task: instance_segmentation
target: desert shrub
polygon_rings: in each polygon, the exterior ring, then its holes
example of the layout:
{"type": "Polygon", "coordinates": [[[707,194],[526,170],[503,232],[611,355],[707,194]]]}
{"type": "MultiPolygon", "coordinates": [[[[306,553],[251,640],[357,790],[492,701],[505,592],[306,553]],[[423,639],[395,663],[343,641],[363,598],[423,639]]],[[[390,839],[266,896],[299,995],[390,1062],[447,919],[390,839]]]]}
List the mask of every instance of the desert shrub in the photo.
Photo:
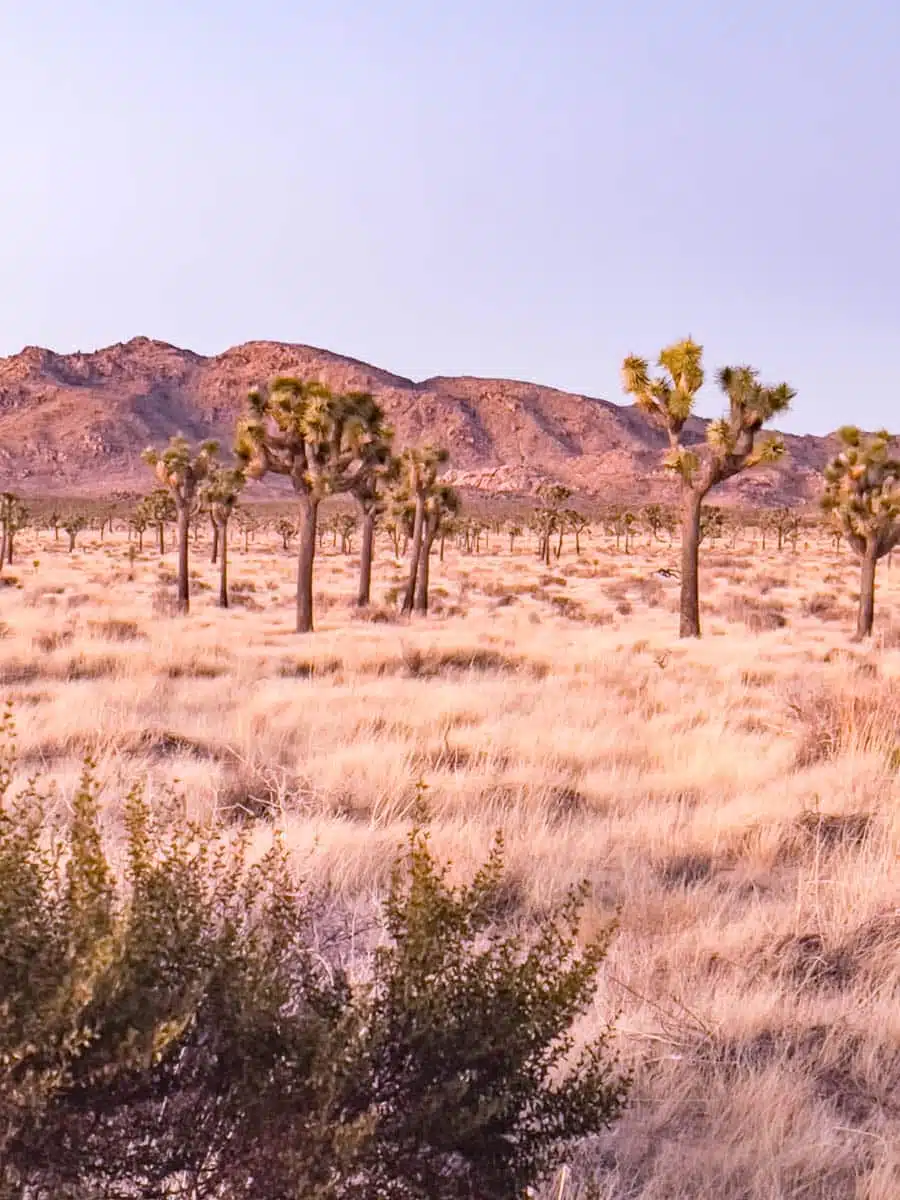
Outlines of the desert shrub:
{"type": "Polygon", "coordinates": [[[53,653],[54,651],[71,643],[74,637],[74,630],[70,628],[56,630],[44,630],[33,636],[32,641],[34,648],[45,654],[53,653]]]}
{"type": "Polygon", "coordinates": [[[776,601],[764,601],[755,596],[738,594],[727,597],[722,606],[721,612],[726,619],[736,622],[742,622],[753,632],[763,632],[783,628],[787,623],[783,604],[776,601]]]}
{"type": "Polygon", "coordinates": [[[795,764],[799,769],[848,754],[869,753],[883,756],[887,764],[896,767],[898,758],[898,729],[900,725],[900,691],[892,684],[859,680],[856,686],[829,684],[810,685],[798,680],[789,686],[786,697],[789,711],[798,722],[799,730],[795,764]]]}
{"type": "Polygon", "coordinates": [[[93,636],[108,641],[123,642],[141,640],[145,637],[137,621],[123,618],[111,617],[88,621],[88,629],[93,636]]]}
{"type": "Polygon", "coordinates": [[[575,1055],[573,1026],[590,1004],[611,931],[577,948],[583,891],[572,892],[530,940],[504,923],[507,880],[500,841],[469,883],[453,887],[421,828],[413,830],[395,865],[383,911],[384,941],[349,979],[339,964],[347,944],[321,939],[317,901],[294,875],[279,839],[263,860],[251,865],[243,837],[186,821],[175,801],[154,813],[138,785],[124,799],[124,841],[116,850],[103,838],[96,783],[88,763],[65,824],[54,824],[56,806],[37,780],[15,791],[11,721],[6,715],[0,766],[0,1195],[5,1198],[191,1195],[198,1200],[301,1196],[323,1199],[497,1200],[520,1195],[554,1168],[573,1140],[597,1132],[620,1112],[628,1082],[608,1056],[606,1033],[575,1055]]]}
{"type": "Polygon", "coordinates": [[[852,617],[852,610],[838,602],[832,594],[827,592],[816,592],[801,601],[801,611],[803,615],[827,621],[843,621],[852,617]]]}
{"type": "Polygon", "coordinates": [[[177,597],[171,587],[161,583],[152,593],[151,604],[154,615],[164,617],[174,617],[178,612],[177,597]]]}

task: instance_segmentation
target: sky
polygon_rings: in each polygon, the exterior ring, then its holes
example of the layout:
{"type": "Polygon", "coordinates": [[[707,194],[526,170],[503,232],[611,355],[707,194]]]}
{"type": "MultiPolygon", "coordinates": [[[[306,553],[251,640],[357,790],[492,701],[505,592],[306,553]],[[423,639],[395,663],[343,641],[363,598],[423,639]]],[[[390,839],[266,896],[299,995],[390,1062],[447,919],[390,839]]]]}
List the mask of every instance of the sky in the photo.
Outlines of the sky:
{"type": "MultiPolygon", "coordinates": [[[[846,422],[900,429],[895,393],[886,385],[900,328],[900,3],[882,0],[320,0],[0,0],[0,355],[37,343],[61,351],[88,350],[143,334],[211,354],[248,339],[275,339],[323,346],[416,379],[439,374],[504,375],[622,401],[618,368],[628,352],[653,357],[662,345],[689,334],[705,345],[708,367],[747,362],[799,392],[783,428],[820,434],[846,422]]],[[[700,412],[718,411],[716,390],[706,389],[700,412]]]]}

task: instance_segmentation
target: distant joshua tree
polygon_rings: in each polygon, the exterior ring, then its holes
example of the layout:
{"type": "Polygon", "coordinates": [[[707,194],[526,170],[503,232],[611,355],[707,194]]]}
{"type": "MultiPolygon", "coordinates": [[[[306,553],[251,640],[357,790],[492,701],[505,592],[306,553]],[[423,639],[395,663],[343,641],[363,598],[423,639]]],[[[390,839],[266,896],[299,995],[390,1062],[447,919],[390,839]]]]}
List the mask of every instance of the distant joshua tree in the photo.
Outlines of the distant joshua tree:
{"type": "MultiPolygon", "coordinates": [[[[445,449],[434,446],[408,449],[401,455],[399,473],[401,494],[407,497],[412,513],[411,553],[408,579],[400,610],[405,613],[412,613],[416,607],[417,586],[421,559],[427,539],[428,502],[436,496],[438,488],[438,473],[449,457],[445,449]]],[[[426,589],[427,593],[427,573],[426,569],[426,589]]]]}
{"type": "Polygon", "coordinates": [[[12,492],[0,493],[0,524],[2,524],[2,540],[0,540],[0,570],[4,563],[13,564],[14,536],[26,525],[29,519],[29,511],[22,501],[12,492]]]}
{"type": "Polygon", "coordinates": [[[280,376],[266,389],[252,389],[248,399],[248,415],[239,427],[236,448],[250,478],[260,478],[270,471],[289,477],[299,504],[299,541],[296,615],[297,633],[313,631],[313,579],[319,507],[327,495],[352,493],[365,461],[368,434],[365,428],[372,398],[360,392],[337,396],[321,383],[280,376]]]}
{"type": "Polygon", "coordinates": [[[239,468],[228,468],[219,466],[213,468],[202,486],[201,495],[204,504],[208,509],[215,533],[220,571],[219,604],[221,608],[229,608],[228,589],[228,527],[246,480],[244,472],[239,468]]]}
{"type": "Polygon", "coordinates": [[[724,367],[717,373],[718,384],[729,402],[727,415],[708,424],[705,444],[687,447],[682,440],[684,428],[694,409],[696,397],[704,381],[702,347],[689,338],[662,349],[656,362],[660,373],[651,376],[648,360],[633,355],[625,359],[622,367],[623,387],[653,424],[667,432],[670,447],[664,464],[678,476],[681,486],[682,557],[681,566],[680,636],[700,637],[699,592],[699,557],[701,506],[709,491],[729,478],[760,463],[773,461],[783,453],[783,443],[775,437],[757,445],[757,435],[770,418],[787,410],[795,394],[785,382],[771,387],[760,384],[757,371],[748,366],[724,367]]]}
{"type": "Polygon", "coordinates": [[[138,543],[138,553],[143,553],[143,537],[149,523],[149,517],[146,508],[143,503],[139,503],[135,508],[128,520],[128,526],[129,540],[130,542],[132,532],[137,535],[138,543]]]}
{"type": "Polygon", "coordinates": [[[166,525],[176,521],[176,510],[173,498],[169,490],[165,488],[156,488],[138,504],[137,512],[146,519],[147,523],[155,527],[157,536],[158,553],[162,556],[165,552],[165,533],[166,525]]]}
{"type": "Polygon", "coordinates": [[[297,526],[290,518],[283,516],[278,518],[275,524],[275,530],[282,539],[282,545],[285,552],[289,551],[290,547],[290,541],[297,535],[297,526]]]}
{"type": "Polygon", "coordinates": [[[435,540],[441,531],[444,521],[451,519],[459,512],[460,502],[457,492],[449,485],[436,483],[430,490],[425,503],[425,519],[422,531],[422,544],[419,559],[415,598],[415,611],[421,614],[426,614],[428,610],[430,567],[430,559],[435,540]]]}
{"type": "Polygon", "coordinates": [[[544,483],[538,489],[537,494],[539,503],[532,516],[530,524],[538,538],[538,557],[549,568],[551,561],[551,540],[554,534],[558,534],[564,529],[565,517],[565,506],[571,495],[571,490],[562,484],[544,483]]]}
{"type": "Polygon", "coordinates": [[[87,527],[88,521],[85,515],[80,513],[71,513],[66,516],[62,522],[62,527],[68,536],[69,542],[68,549],[70,554],[75,551],[77,535],[87,527]]]}
{"type": "Polygon", "coordinates": [[[856,427],[848,426],[837,431],[843,447],[825,468],[826,487],[822,503],[861,561],[860,593],[856,637],[859,641],[871,635],[873,626],[876,563],[900,544],[900,460],[890,455],[890,435],[884,430],[872,436],[863,435],[856,427]]]}
{"type": "Polygon", "coordinates": [[[177,571],[177,609],[185,615],[189,610],[189,534],[191,514],[201,486],[213,470],[218,447],[216,442],[208,440],[193,449],[185,437],[179,434],[171,438],[168,446],[161,451],[151,447],[146,450],[142,457],[172,497],[176,512],[178,560],[177,571]]]}

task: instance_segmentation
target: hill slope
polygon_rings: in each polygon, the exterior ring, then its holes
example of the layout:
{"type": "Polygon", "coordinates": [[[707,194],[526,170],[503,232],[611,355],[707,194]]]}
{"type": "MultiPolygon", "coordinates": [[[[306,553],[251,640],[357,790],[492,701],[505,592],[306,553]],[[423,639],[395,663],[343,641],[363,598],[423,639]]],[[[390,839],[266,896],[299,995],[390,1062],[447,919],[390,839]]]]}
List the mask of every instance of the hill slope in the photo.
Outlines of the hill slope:
{"type": "MultiPolygon", "coordinates": [[[[0,362],[0,478],[2,485],[32,494],[77,493],[85,495],[147,487],[148,475],[140,460],[141,450],[179,430],[194,439],[217,437],[227,449],[249,388],[281,372],[316,378],[337,390],[369,390],[377,395],[395,426],[399,446],[434,439],[450,446],[454,476],[460,484],[492,491],[529,491],[545,477],[563,482],[580,493],[636,503],[673,497],[674,485],[660,465],[665,437],[649,427],[635,408],[524,382],[463,377],[435,377],[418,383],[351,358],[307,346],[253,341],[210,358],[142,337],[91,353],[64,355],[32,346],[0,362]]],[[[828,439],[788,436],[786,458],[776,466],[748,474],[723,488],[721,498],[756,504],[792,503],[812,499],[818,492],[818,474],[829,453],[828,439]]],[[[688,427],[691,438],[702,437],[704,422],[697,420],[688,427]]]]}

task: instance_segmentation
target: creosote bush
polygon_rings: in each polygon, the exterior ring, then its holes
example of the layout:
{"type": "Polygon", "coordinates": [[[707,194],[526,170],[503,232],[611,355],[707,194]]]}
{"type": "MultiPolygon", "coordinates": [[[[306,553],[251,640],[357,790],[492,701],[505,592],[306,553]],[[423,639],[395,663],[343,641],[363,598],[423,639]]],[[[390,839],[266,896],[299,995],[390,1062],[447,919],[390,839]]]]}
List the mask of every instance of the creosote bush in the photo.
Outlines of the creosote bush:
{"type": "Polygon", "coordinates": [[[125,840],[116,854],[100,828],[97,781],[87,763],[66,824],[55,823],[53,797],[36,782],[14,790],[13,727],[6,714],[0,770],[0,1195],[6,1197],[290,1198],[513,1198],[548,1174],[573,1140],[594,1133],[617,1117],[628,1083],[609,1059],[605,1035],[574,1055],[574,1024],[590,1003],[610,932],[578,949],[582,891],[573,892],[531,940],[504,925],[505,868],[500,838],[471,882],[455,887],[430,850],[427,832],[416,826],[398,857],[384,906],[382,942],[351,980],[339,964],[347,949],[339,932],[322,944],[315,897],[297,879],[278,840],[261,862],[250,864],[243,837],[187,821],[174,798],[155,813],[138,785],[124,799],[125,840]]]}

